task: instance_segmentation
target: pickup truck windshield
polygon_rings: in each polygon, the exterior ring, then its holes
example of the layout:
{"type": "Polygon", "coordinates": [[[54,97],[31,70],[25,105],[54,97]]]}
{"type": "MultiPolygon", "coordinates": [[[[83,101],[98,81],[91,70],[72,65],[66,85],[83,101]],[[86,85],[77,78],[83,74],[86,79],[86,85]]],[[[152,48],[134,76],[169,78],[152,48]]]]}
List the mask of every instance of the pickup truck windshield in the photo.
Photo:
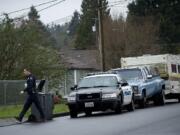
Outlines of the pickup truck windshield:
{"type": "Polygon", "coordinates": [[[78,89],[82,88],[86,88],[99,87],[113,87],[117,86],[118,82],[116,77],[114,76],[100,76],[96,77],[93,77],[85,78],[80,81],[78,85],[78,89]]]}
{"type": "Polygon", "coordinates": [[[121,70],[117,71],[121,78],[125,80],[139,80],[143,79],[143,77],[141,71],[138,69],[124,69],[126,70],[121,70]]]}

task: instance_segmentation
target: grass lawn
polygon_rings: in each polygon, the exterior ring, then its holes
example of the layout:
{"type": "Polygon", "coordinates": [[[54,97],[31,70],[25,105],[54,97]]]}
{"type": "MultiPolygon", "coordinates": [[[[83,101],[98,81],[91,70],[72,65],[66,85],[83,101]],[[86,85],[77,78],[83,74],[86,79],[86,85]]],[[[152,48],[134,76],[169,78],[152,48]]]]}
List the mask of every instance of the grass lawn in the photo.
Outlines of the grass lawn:
{"type": "MultiPolygon", "coordinates": [[[[9,105],[7,106],[0,106],[0,119],[8,118],[12,118],[13,117],[18,116],[23,106],[21,105],[9,105]]],[[[67,112],[69,111],[67,106],[64,104],[56,104],[54,107],[53,113],[55,114],[58,113],[67,112]]],[[[30,108],[29,110],[26,114],[26,118],[30,113],[30,108]]]]}
{"type": "Polygon", "coordinates": [[[56,104],[54,107],[53,114],[56,114],[65,112],[69,112],[68,106],[64,104],[56,104]]]}

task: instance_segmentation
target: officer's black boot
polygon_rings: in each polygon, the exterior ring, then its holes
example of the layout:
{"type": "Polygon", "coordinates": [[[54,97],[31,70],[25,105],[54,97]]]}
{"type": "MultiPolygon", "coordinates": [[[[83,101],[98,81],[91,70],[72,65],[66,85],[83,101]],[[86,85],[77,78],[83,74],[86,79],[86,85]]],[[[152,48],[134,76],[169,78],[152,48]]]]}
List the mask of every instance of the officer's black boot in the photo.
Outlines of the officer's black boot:
{"type": "Polygon", "coordinates": [[[22,122],[22,119],[19,117],[15,117],[15,118],[18,122],[22,122]]]}

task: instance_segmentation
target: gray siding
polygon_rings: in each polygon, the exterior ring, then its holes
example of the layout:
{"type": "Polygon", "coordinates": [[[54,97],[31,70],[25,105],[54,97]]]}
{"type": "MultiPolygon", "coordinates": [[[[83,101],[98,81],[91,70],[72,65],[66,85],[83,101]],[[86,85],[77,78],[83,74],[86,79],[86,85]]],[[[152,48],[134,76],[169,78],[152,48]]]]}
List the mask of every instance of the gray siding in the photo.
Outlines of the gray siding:
{"type": "MultiPolygon", "coordinates": [[[[64,80],[65,81],[61,84],[63,85],[61,91],[59,92],[63,95],[66,95],[70,93],[72,91],[69,89],[75,85],[75,76],[74,74],[75,70],[71,70],[73,69],[69,70],[68,70],[65,75],[64,80]]],[[[83,70],[77,69],[76,72],[76,78],[78,83],[80,81],[82,77],[86,76],[87,74],[91,72],[96,72],[92,70],[83,70]]]]}

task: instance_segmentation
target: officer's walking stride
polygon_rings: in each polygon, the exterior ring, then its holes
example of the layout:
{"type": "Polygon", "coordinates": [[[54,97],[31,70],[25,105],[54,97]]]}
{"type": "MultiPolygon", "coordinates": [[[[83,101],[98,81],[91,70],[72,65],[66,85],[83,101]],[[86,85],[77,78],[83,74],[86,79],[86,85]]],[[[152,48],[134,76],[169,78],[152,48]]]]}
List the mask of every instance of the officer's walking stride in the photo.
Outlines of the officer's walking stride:
{"type": "Polygon", "coordinates": [[[34,103],[38,110],[41,116],[42,120],[45,120],[45,117],[41,106],[39,101],[36,89],[36,80],[35,76],[31,74],[31,73],[28,69],[24,69],[24,74],[27,78],[27,86],[24,90],[25,93],[26,91],[28,95],[26,101],[22,110],[20,114],[19,113],[19,117],[16,117],[17,120],[21,122],[25,114],[32,104],[33,103],[34,103]]]}

